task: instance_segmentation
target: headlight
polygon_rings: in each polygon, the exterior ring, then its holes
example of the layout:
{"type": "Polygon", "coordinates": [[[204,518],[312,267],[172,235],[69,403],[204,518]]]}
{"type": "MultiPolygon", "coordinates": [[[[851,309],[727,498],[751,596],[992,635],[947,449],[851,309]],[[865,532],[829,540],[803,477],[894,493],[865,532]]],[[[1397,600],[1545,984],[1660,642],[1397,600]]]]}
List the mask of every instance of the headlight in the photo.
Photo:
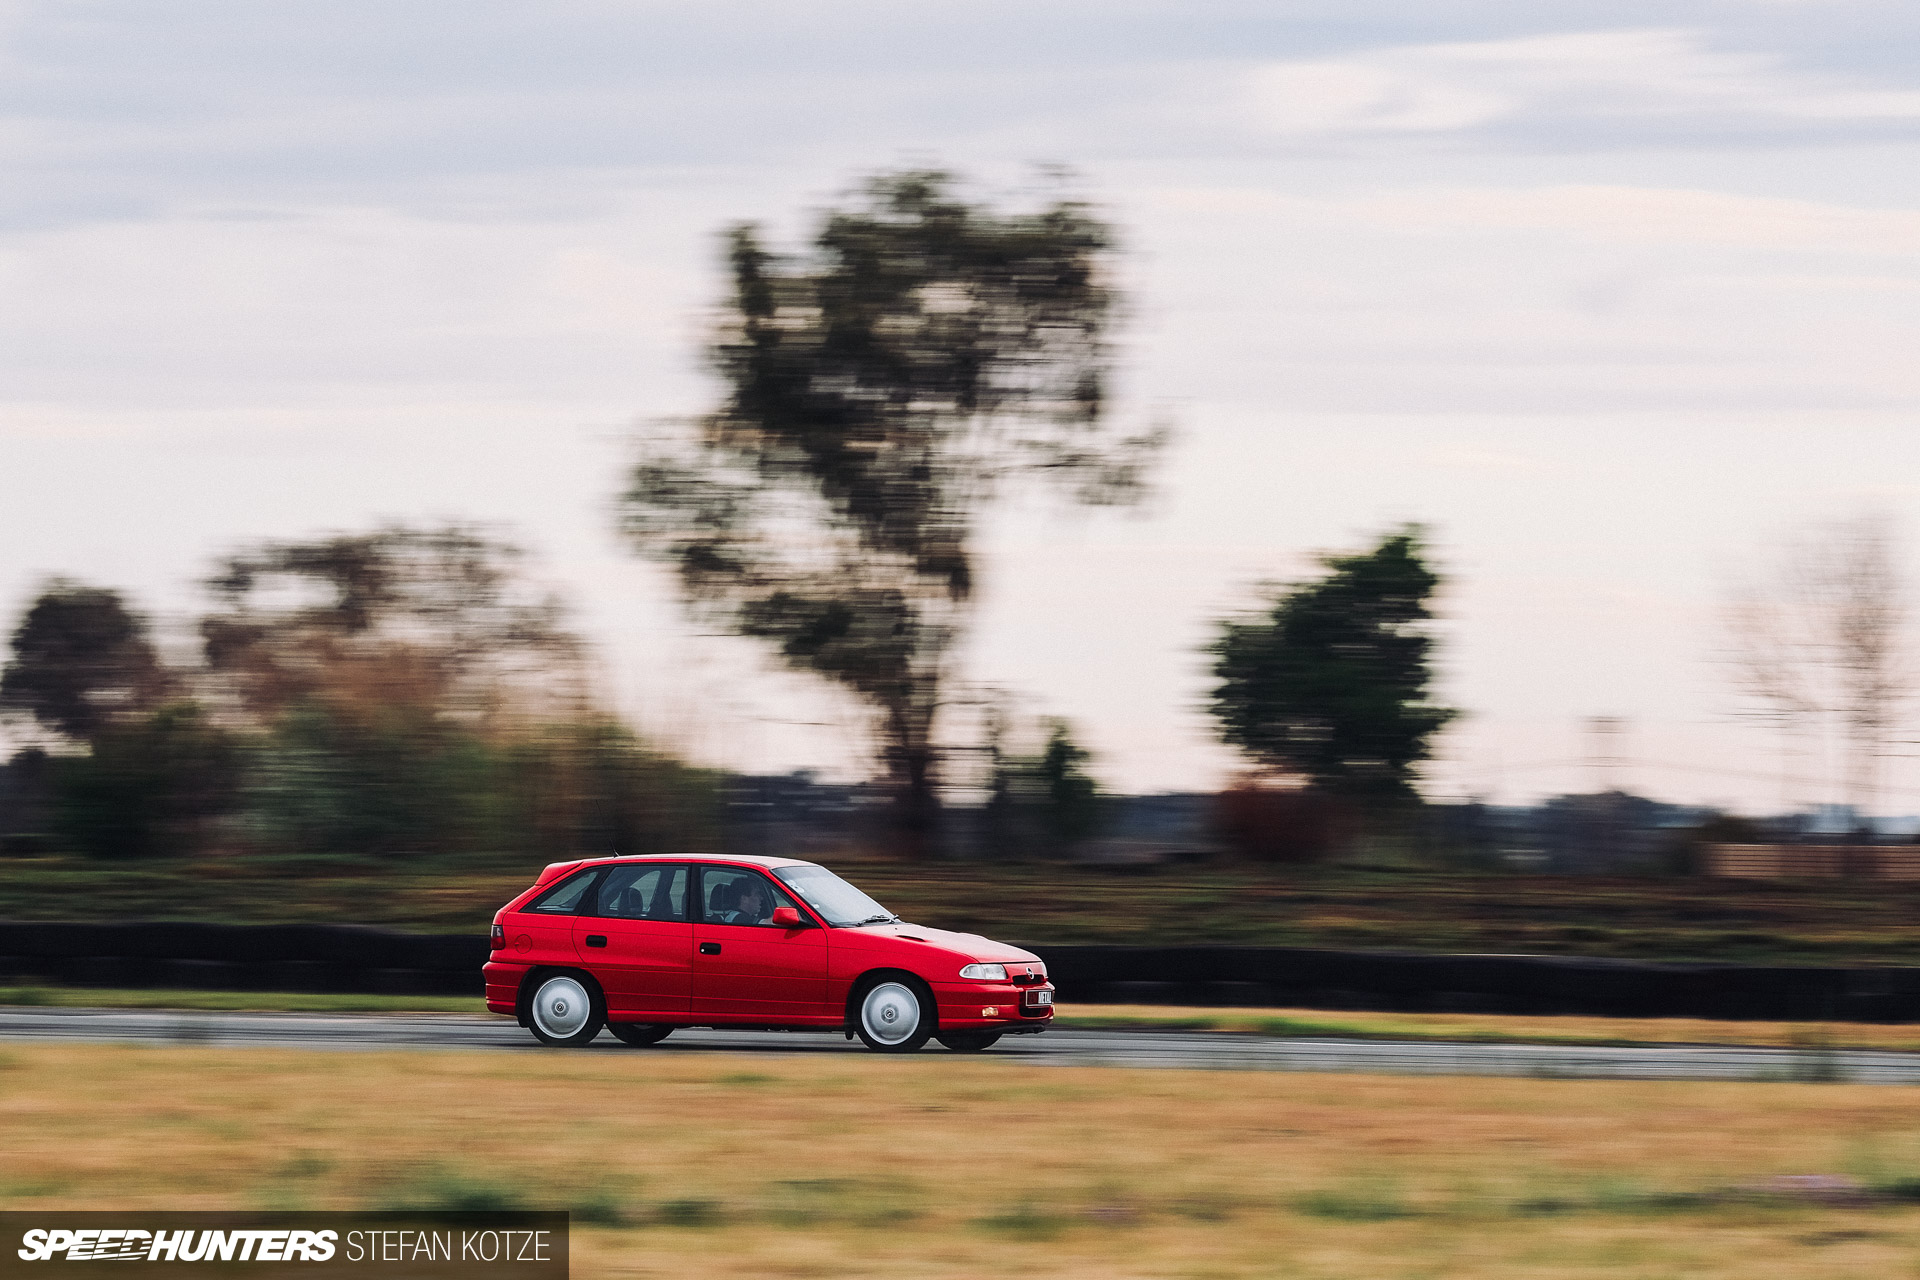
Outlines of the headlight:
{"type": "Polygon", "coordinates": [[[994,963],[973,963],[960,968],[959,975],[962,979],[981,981],[1005,981],[1007,977],[1005,965],[994,963]]]}

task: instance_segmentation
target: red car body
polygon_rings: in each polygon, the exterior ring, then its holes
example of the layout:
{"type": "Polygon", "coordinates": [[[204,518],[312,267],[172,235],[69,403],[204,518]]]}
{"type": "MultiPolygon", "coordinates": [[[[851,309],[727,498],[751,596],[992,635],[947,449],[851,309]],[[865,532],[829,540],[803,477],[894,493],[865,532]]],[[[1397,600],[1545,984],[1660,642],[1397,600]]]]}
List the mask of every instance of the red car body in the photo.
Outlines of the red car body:
{"type": "Polygon", "coordinates": [[[892,919],[856,923],[831,917],[832,890],[850,890],[854,901],[872,902],[821,867],[795,859],[688,855],[590,859],[549,865],[532,886],[495,914],[491,957],[484,967],[488,1010],[515,1016],[546,1043],[575,1044],[590,1040],[603,1023],[628,1044],[651,1043],[679,1027],[845,1031],[881,1051],[916,1049],[932,1035],[955,1049],[982,1049],[1003,1034],[1040,1032],[1051,1022],[1053,989],[1039,956],[980,936],[930,929],[892,919]],[[720,910],[744,898],[763,918],[750,924],[744,912],[720,910]]]}

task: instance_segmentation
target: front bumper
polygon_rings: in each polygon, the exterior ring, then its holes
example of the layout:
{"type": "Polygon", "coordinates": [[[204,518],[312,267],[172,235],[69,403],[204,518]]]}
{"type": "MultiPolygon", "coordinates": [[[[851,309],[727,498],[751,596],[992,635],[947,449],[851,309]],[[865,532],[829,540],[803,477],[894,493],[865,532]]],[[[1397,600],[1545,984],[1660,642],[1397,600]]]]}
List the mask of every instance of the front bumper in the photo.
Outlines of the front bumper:
{"type": "Polygon", "coordinates": [[[1038,1031],[1050,1024],[1054,1015],[1052,1004],[1039,1004],[1033,997],[1044,991],[1050,1001],[1055,989],[1050,983],[1023,986],[1008,982],[934,984],[939,1024],[942,1031],[988,1029],[1006,1031],[1038,1031]]]}

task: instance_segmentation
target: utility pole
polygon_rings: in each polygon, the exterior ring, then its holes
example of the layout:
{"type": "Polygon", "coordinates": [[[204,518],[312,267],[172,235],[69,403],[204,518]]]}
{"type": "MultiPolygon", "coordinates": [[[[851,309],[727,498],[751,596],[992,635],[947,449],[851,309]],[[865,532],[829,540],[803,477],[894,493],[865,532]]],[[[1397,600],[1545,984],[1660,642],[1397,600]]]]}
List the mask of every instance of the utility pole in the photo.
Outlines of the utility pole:
{"type": "Polygon", "coordinates": [[[1619,774],[1628,762],[1623,752],[1623,742],[1627,722],[1623,717],[1595,716],[1587,719],[1587,764],[1591,772],[1594,794],[1602,794],[1619,790],[1619,774]]]}

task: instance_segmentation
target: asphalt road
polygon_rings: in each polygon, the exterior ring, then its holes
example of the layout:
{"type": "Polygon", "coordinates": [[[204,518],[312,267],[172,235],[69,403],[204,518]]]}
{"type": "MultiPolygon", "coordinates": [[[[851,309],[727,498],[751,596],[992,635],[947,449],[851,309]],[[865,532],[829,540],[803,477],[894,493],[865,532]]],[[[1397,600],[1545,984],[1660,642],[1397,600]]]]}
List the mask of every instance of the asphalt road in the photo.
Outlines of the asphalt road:
{"type": "MultiPolygon", "coordinates": [[[[1036,1036],[1008,1037],[982,1056],[1033,1065],[1477,1075],[1576,1078],[1740,1080],[1845,1080],[1865,1083],[1920,1084],[1920,1054],[1877,1051],[1834,1051],[1696,1046],[1600,1047],[1261,1037],[1235,1033],[1055,1030],[1036,1036]]],[[[125,1043],[318,1049],[479,1049],[525,1053],[550,1052],[508,1019],[473,1015],[348,1015],[192,1012],[62,1008],[0,1008],[0,1041],[125,1043]]],[[[863,1047],[836,1034],[682,1031],[646,1049],[630,1049],[604,1034],[584,1052],[618,1054],[713,1052],[774,1055],[864,1053],[863,1047]]],[[[945,1053],[936,1043],[924,1052],[945,1053]]]]}

